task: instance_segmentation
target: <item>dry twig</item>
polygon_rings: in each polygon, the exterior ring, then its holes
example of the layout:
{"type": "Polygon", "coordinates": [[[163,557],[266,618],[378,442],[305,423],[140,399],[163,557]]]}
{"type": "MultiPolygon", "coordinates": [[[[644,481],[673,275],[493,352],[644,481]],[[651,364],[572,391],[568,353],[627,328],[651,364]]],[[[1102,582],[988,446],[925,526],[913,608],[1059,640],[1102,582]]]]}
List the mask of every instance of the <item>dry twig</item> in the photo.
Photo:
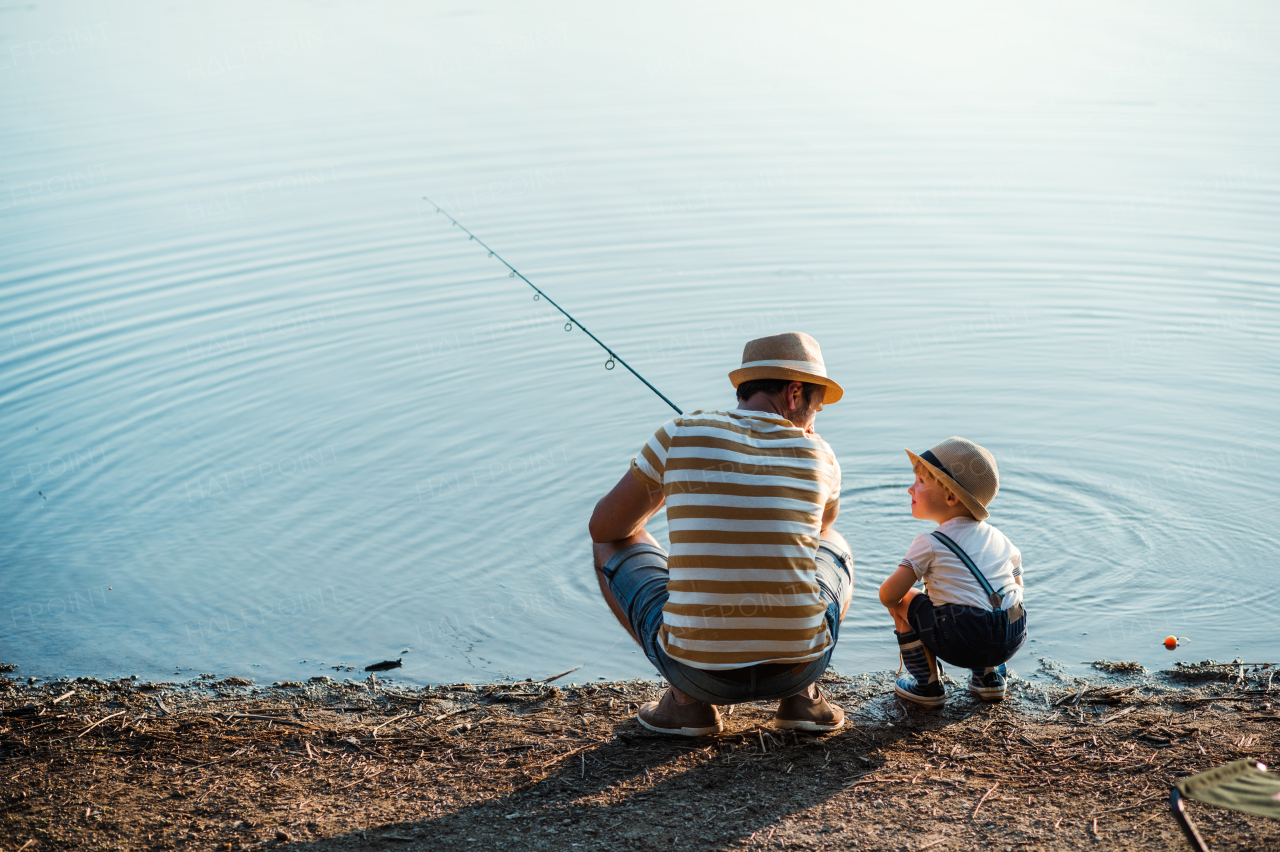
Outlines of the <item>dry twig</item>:
{"type": "Polygon", "coordinates": [[[123,714],[128,711],[121,710],[97,721],[93,723],[76,735],[77,738],[82,736],[89,731],[107,721],[123,714]]]}
{"type": "Polygon", "coordinates": [[[999,785],[999,781],[987,790],[979,800],[970,818],[975,818],[982,805],[986,800],[997,788],[999,785]]]}

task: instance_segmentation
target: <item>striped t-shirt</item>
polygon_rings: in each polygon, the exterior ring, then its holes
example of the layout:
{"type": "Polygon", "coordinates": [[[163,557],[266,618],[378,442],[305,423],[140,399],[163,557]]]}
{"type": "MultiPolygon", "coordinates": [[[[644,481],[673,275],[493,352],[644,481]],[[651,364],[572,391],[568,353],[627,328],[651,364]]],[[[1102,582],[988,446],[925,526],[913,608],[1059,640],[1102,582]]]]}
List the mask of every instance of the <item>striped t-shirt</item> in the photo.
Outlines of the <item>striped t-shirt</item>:
{"type": "Polygon", "coordinates": [[[700,669],[729,669],[770,662],[801,663],[819,658],[831,643],[815,573],[815,561],[824,509],[839,500],[841,471],[830,445],[816,435],[809,436],[783,417],[759,411],[698,411],[670,420],[655,433],[632,462],[631,471],[647,487],[664,491],[670,534],[668,599],[659,640],[668,657],[700,669]]]}

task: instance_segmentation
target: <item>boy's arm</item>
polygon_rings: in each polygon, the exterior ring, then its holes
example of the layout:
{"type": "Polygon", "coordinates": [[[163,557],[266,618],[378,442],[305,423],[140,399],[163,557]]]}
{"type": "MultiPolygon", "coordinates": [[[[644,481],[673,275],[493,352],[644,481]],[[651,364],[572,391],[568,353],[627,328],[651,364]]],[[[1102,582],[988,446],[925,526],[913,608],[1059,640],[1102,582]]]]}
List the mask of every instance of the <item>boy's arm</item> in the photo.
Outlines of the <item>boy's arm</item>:
{"type": "Polygon", "coordinates": [[[892,575],[884,581],[879,590],[879,599],[883,605],[890,608],[897,606],[911,589],[917,581],[915,572],[909,565],[900,564],[892,575]]]}
{"type": "Polygon", "coordinates": [[[881,586],[879,596],[882,603],[887,607],[892,608],[898,606],[916,583],[923,579],[933,562],[932,535],[920,534],[912,543],[895,571],[881,586]]]}

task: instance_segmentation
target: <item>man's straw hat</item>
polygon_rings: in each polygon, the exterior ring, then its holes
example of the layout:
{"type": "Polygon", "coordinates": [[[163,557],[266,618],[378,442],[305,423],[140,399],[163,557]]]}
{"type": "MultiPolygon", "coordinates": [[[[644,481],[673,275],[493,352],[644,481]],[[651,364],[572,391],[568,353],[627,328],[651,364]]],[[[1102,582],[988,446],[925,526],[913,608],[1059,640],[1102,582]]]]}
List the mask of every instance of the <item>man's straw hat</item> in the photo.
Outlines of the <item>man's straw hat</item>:
{"type": "Polygon", "coordinates": [[[920,463],[927,468],[956,495],[978,520],[986,520],[990,514],[987,507],[999,491],[999,476],[995,459],[989,451],[973,442],[960,437],[951,437],[918,455],[910,450],[906,450],[913,463],[920,463]]]}
{"type": "Polygon", "coordinates": [[[825,385],[823,404],[833,404],[843,397],[843,388],[827,376],[819,345],[812,337],[801,332],[789,332],[750,341],[745,345],[741,367],[728,374],[735,389],[744,382],[762,379],[783,379],[825,385]]]}

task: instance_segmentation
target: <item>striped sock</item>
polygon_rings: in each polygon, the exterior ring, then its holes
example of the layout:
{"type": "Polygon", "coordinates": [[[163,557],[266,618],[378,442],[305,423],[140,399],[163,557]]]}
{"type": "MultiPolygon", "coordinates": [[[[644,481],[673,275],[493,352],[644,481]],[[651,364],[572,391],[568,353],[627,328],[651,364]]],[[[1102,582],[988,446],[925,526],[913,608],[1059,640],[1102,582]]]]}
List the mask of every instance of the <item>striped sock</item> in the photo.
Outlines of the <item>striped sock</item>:
{"type": "Polygon", "coordinates": [[[895,632],[904,664],[908,672],[921,684],[931,683],[939,681],[938,669],[933,655],[923,643],[918,634],[913,631],[908,633],[895,632]]]}
{"type": "Polygon", "coordinates": [[[974,676],[981,678],[985,675],[997,672],[1000,667],[986,667],[985,669],[979,668],[970,669],[974,676]]]}

